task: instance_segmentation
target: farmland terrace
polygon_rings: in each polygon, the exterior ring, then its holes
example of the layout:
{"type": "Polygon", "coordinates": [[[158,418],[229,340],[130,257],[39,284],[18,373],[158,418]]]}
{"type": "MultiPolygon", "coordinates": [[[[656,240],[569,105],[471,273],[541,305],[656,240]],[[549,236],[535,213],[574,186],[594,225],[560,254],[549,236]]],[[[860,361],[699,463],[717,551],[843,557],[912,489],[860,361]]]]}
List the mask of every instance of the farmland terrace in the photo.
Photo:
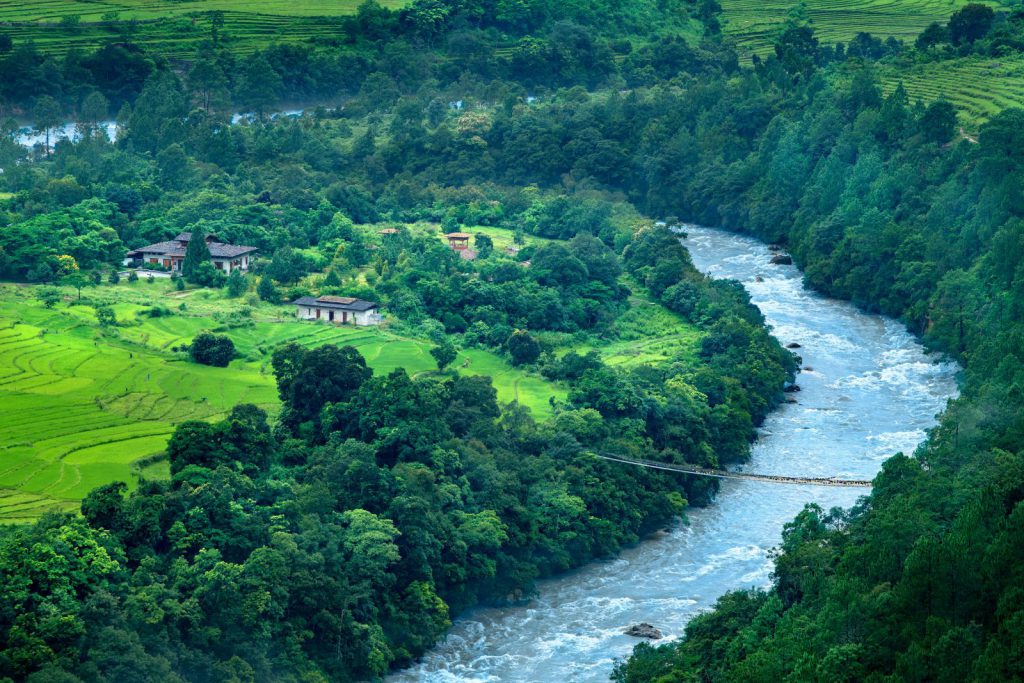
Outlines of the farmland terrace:
{"type": "MultiPolygon", "coordinates": [[[[42,53],[62,54],[73,48],[88,50],[110,41],[128,38],[152,51],[171,57],[180,57],[193,54],[197,42],[210,38],[214,12],[223,13],[224,26],[219,30],[221,43],[236,53],[250,53],[271,43],[290,43],[339,38],[339,18],[354,14],[362,0],[305,0],[301,2],[286,2],[282,0],[188,0],[181,2],[166,0],[122,0],[90,2],[55,0],[0,0],[0,30],[19,44],[31,40],[42,53]]],[[[394,9],[406,4],[405,0],[380,0],[381,5],[394,9]]]]}

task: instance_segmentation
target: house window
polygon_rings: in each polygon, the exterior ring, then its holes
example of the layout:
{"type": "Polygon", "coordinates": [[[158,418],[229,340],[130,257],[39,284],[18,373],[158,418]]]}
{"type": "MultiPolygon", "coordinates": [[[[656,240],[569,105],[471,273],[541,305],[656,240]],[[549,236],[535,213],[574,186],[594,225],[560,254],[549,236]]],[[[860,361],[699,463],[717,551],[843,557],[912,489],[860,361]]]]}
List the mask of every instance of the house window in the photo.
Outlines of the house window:
{"type": "Polygon", "coordinates": [[[155,257],[151,257],[149,260],[150,263],[156,265],[154,264],[158,264],[159,260],[159,259],[155,257]]]}
{"type": "Polygon", "coordinates": [[[217,261],[214,262],[216,268],[219,270],[223,270],[224,265],[223,262],[217,261]]]}

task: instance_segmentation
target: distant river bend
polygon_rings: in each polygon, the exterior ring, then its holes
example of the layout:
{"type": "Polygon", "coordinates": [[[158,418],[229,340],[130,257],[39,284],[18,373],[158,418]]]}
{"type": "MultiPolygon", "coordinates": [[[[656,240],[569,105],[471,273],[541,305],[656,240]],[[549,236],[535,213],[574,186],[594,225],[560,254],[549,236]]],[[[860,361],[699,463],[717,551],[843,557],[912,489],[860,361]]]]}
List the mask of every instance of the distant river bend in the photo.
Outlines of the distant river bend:
{"type": "MultiPolygon", "coordinates": [[[[689,511],[690,523],[632,548],[618,556],[540,583],[536,597],[526,606],[474,609],[458,618],[446,640],[429,652],[418,665],[389,677],[391,683],[455,681],[589,683],[607,680],[617,658],[627,657],[637,640],[622,634],[629,625],[646,620],[674,638],[681,634],[687,621],[730,589],[769,585],[772,564],[768,551],[779,543],[782,526],[808,504],[849,507],[863,491],[725,480],[713,506],[689,511]]],[[[733,278],[743,283],[783,344],[797,342],[806,369],[798,377],[797,403],[784,405],[764,422],[746,471],[820,477],[873,478],[883,461],[898,451],[913,452],[950,397],[956,396],[956,365],[926,352],[898,322],[857,311],[852,305],[823,297],[804,288],[796,267],[770,265],[771,252],[758,240],[714,229],[689,226],[684,241],[699,269],[712,276],[733,278]]]]}

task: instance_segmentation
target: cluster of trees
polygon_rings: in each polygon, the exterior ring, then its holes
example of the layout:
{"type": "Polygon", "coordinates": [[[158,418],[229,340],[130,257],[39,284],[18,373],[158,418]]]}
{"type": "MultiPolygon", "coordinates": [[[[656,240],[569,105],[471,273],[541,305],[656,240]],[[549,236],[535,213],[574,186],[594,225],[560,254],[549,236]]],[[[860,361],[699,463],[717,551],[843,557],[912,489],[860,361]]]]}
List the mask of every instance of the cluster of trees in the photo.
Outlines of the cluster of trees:
{"type": "MultiPolygon", "coordinates": [[[[614,552],[680,516],[690,496],[707,499],[705,480],[621,467],[588,455],[593,449],[715,462],[742,458],[751,437],[751,421],[731,414],[738,402],[765,406],[778,399],[778,383],[761,396],[743,389],[733,355],[775,355],[780,384],[793,360],[761,330],[746,342],[703,350],[706,362],[685,378],[678,367],[629,375],[615,373],[590,356],[567,402],[548,423],[538,424],[515,403],[500,409],[489,377],[438,375],[411,379],[403,369],[375,376],[356,349],[329,345],[309,350],[292,343],[277,348],[271,359],[283,408],[276,425],[257,407],[241,404],[219,423],[187,422],[178,427],[168,445],[171,480],[143,483],[129,495],[120,481],[98,488],[82,502],[82,517],[52,516],[0,536],[0,675],[17,679],[77,681],[364,680],[411,661],[442,636],[454,614],[477,603],[519,597],[536,579],[614,552]]],[[[702,316],[755,318],[757,312],[734,291],[709,304],[702,316]]],[[[675,240],[664,231],[642,238],[630,263],[640,272],[650,251],[675,240]]],[[[673,257],[679,281],[711,289],[677,251],[658,256],[655,266],[673,257]]],[[[229,358],[216,335],[199,335],[190,353],[229,358]]]]}
{"type": "MultiPolygon", "coordinates": [[[[221,425],[183,425],[172,445],[173,482],[146,484],[126,499],[116,486],[96,492],[83,507],[86,521],[50,519],[0,540],[9,593],[0,602],[0,674],[21,678],[47,665],[125,681],[134,665],[194,680],[322,674],[342,679],[374,676],[421,653],[458,609],[526,587],[532,579],[607,553],[678,513],[683,488],[691,502],[707,499],[706,484],[606,467],[583,454],[596,448],[718,465],[738,456],[794,363],[764,335],[762,320],[737,286],[700,279],[668,232],[621,230],[630,208],[753,232],[789,247],[814,287],[900,319],[967,365],[964,390],[920,453],[888,462],[871,499],[849,513],[808,510],[786,530],[773,591],[730,595],[678,645],[644,650],[617,674],[623,680],[761,679],[876,680],[913,673],[927,679],[1011,680],[1019,671],[1021,479],[1024,366],[1024,202],[1020,151],[1024,112],[1014,109],[992,117],[975,142],[958,139],[955,113],[947,103],[913,104],[901,87],[883,97],[868,59],[825,72],[839,51],[820,46],[809,26],[789,26],[772,54],[747,71],[714,36],[714,2],[700,5],[709,36],[698,46],[668,39],[632,50],[630,22],[615,8],[569,3],[417,3],[398,15],[366,5],[353,20],[353,44],[365,53],[271,49],[259,55],[287,85],[279,54],[294,57],[296,83],[311,74],[303,59],[364,60],[344,111],[230,126],[206,88],[158,67],[144,80],[116,144],[94,135],[58,148],[41,164],[17,163],[17,151],[0,144],[4,200],[0,261],[5,276],[46,281],[69,263],[113,262],[121,249],[199,229],[273,254],[258,291],[269,299],[313,269],[328,267],[323,290],[385,301],[399,316],[467,344],[503,347],[513,359],[573,384],[568,402],[540,427],[515,407],[500,411],[483,379],[372,377],[351,350],[282,350],[274,360],[287,410],[274,428],[253,408],[240,408],[221,425]],[[545,355],[544,334],[603,334],[621,310],[623,273],[669,308],[705,329],[698,368],[683,359],[627,373],[612,371],[591,355],[545,355]],[[430,220],[452,229],[484,223],[565,241],[509,257],[495,252],[467,265],[441,244],[404,235],[374,242],[355,223],[430,220]],[[563,90],[528,99],[538,73],[563,90]],[[511,50],[497,51],[494,31],[516,36],[511,50]],[[372,265],[357,287],[352,269],[372,265]],[[580,86],[612,85],[595,97],[580,86]]],[[[869,58],[897,47],[861,36],[852,52],[869,58]]],[[[674,3],[614,3],[638,18],[674,3]]],[[[973,9],[956,19],[958,42],[976,33],[973,9]]],[[[971,45],[982,45],[1004,25],[998,17],[971,45]]]]}
{"type": "MultiPolygon", "coordinates": [[[[977,141],[956,138],[954,113],[939,103],[927,108],[909,104],[901,89],[883,98],[867,69],[827,86],[816,71],[767,96],[776,102],[750,142],[729,160],[718,154],[693,154],[676,210],[697,220],[750,231],[789,248],[815,288],[899,318],[931,344],[957,357],[966,367],[962,391],[915,455],[898,454],[884,465],[871,495],[849,512],[810,506],[785,528],[771,590],[734,592],[721,599],[713,612],[693,619],[682,642],[658,648],[643,645],[615,674],[616,681],[771,680],[881,681],[885,680],[1012,681],[1023,673],[1019,645],[1024,615],[1021,593],[1024,532],[1024,321],[1024,169],[1019,158],[1024,111],[1010,108],[982,125],[977,141]]],[[[691,121],[729,118],[721,100],[698,108],[691,121]]],[[[747,87],[733,91],[744,110],[767,95],[747,87]]],[[[987,14],[967,6],[956,19],[987,14]]],[[[705,140],[716,135],[705,128],[688,133],[705,140]]]]}

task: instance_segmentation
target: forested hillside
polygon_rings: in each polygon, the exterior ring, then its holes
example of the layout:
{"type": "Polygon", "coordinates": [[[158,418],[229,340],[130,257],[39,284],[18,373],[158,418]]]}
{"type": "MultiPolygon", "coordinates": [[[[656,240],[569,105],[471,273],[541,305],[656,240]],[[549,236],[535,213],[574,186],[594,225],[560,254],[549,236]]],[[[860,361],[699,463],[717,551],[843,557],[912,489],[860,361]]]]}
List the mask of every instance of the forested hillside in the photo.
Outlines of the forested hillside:
{"type": "MultiPolygon", "coordinates": [[[[734,594],[692,624],[683,643],[639,651],[616,675],[622,680],[1006,680],[1020,674],[1022,476],[1022,226],[1021,109],[994,115],[975,140],[963,134],[949,102],[915,103],[900,86],[884,92],[874,62],[904,54],[940,61],[984,49],[1015,51],[1021,16],[965,8],[910,47],[864,35],[841,47],[821,44],[798,16],[775,38],[772,54],[745,65],[721,34],[717,2],[606,3],[418,2],[398,13],[365,3],[337,45],[275,46],[241,57],[212,40],[181,66],[126,42],[56,58],[18,43],[0,62],[5,104],[31,113],[43,134],[76,112],[83,139],[26,152],[9,137],[0,144],[0,275],[39,287],[39,297],[65,308],[87,291],[127,250],[189,230],[256,246],[269,256],[254,280],[225,282],[214,272],[190,272],[187,285],[272,306],[286,294],[352,294],[385,302],[400,331],[435,342],[438,373],[372,372],[352,347],[282,345],[269,352],[283,410],[277,420],[246,404],[216,422],[188,422],[177,429],[168,450],[171,479],[148,481],[131,493],[115,482],[87,496],[80,517],[52,516],[0,538],[0,674],[19,680],[359,680],[408,663],[443,634],[453,614],[477,602],[515,598],[537,578],[616,551],[711,496],[706,484],[606,465],[586,453],[601,449],[714,465],[743,459],[755,425],[778,400],[797,363],[770,336],[740,287],[699,277],[674,237],[643,215],[743,229],[788,246],[814,286],[903,321],[967,365],[964,391],[921,452],[889,460],[870,499],[850,512],[809,509],[787,529],[772,591],[734,594]],[[443,371],[456,351],[445,344],[487,351],[570,389],[542,423],[517,405],[499,406],[489,380],[443,371]],[[652,362],[618,369],[572,348],[627,341],[648,323],[633,311],[648,301],[673,312],[699,342],[652,362]],[[435,238],[443,231],[476,231],[480,261],[467,266],[435,238]],[[267,117],[283,99],[342,98],[294,120],[267,117]],[[498,227],[537,240],[520,252],[499,253],[485,229],[498,227]],[[121,127],[113,142],[97,124],[115,111],[121,127]],[[405,229],[416,220],[430,224],[432,241],[405,229]],[[254,112],[251,122],[230,124],[235,106],[254,112]],[[386,244],[376,225],[386,223],[398,238],[386,244]]],[[[247,324],[241,305],[220,331],[247,324]]]]}
{"type": "MultiPolygon", "coordinates": [[[[716,488],[709,480],[626,468],[594,458],[596,450],[716,467],[745,460],[756,426],[780,400],[798,360],[773,339],[741,286],[701,277],[673,233],[641,214],[619,186],[599,178],[625,155],[597,141],[575,145],[579,181],[570,181],[571,157],[547,158],[571,129],[558,119],[571,110],[602,112],[606,95],[587,92],[619,74],[612,38],[629,35],[644,17],[665,17],[665,29],[693,22],[685,7],[635,2],[601,13],[538,3],[512,27],[509,18],[455,4],[434,37],[408,24],[410,17],[367,4],[357,16],[356,50],[269,48],[238,68],[227,48],[200,54],[183,74],[127,45],[108,46],[69,72],[80,56],[42,57],[27,46],[8,55],[3,68],[22,77],[60,67],[53,94],[12,89],[5,93],[15,107],[31,99],[41,130],[80,104],[80,138],[26,152],[5,138],[0,274],[25,286],[3,290],[9,317],[0,344],[15,366],[2,377],[4,401],[27,406],[5,430],[3,483],[70,495],[85,483],[75,465],[113,457],[131,441],[127,432],[53,456],[33,452],[32,413],[41,391],[73,413],[81,432],[116,414],[115,426],[159,414],[151,440],[178,422],[162,459],[149,457],[140,482],[111,481],[83,497],[80,516],[53,514],[0,535],[0,676],[28,681],[366,680],[410,662],[443,635],[455,615],[474,604],[522,599],[537,579],[610,554],[679,519],[688,504],[708,504],[716,488]],[[116,269],[126,251],[183,232],[257,247],[265,256],[249,274],[225,274],[190,257],[170,287],[123,281],[116,269]],[[363,297],[386,306],[387,325],[371,367],[345,334],[306,332],[281,303],[312,294],[363,297]],[[342,95],[346,106],[275,120],[264,114],[284,96],[342,95]],[[525,391],[502,403],[488,369],[552,390],[540,407],[525,391]],[[105,83],[93,68],[125,55],[134,54],[138,81],[105,83]],[[124,382],[89,396],[98,383],[80,368],[100,362],[126,370],[124,382]],[[472,241],[472,260],[451,249],[441,235],[463,229],[472,241]],[[500,27],[523,43],[504,57],[493,34],[500,27]],[[121,111],[116,141],[99,124],[111,106],[121,111]],[[427,347],[430,359],[405,364],[397,351],[427,347]],[[251,122],[230,123],[234,103],[257,111],[251,122]],[[264,373],[272,373],[279,403],[260,392],[264,373]],[[534,101],[525,90],[578,85],[534,101]],[[262,397],[261,406],[224,404],[242,394],[262,397]]],[[[653,83],[687,62],[699,69],[736,68],[725,51],[664,38],[680,61],[656,65],[652,49],[629,57],[628,68],[653,83]]]]}

